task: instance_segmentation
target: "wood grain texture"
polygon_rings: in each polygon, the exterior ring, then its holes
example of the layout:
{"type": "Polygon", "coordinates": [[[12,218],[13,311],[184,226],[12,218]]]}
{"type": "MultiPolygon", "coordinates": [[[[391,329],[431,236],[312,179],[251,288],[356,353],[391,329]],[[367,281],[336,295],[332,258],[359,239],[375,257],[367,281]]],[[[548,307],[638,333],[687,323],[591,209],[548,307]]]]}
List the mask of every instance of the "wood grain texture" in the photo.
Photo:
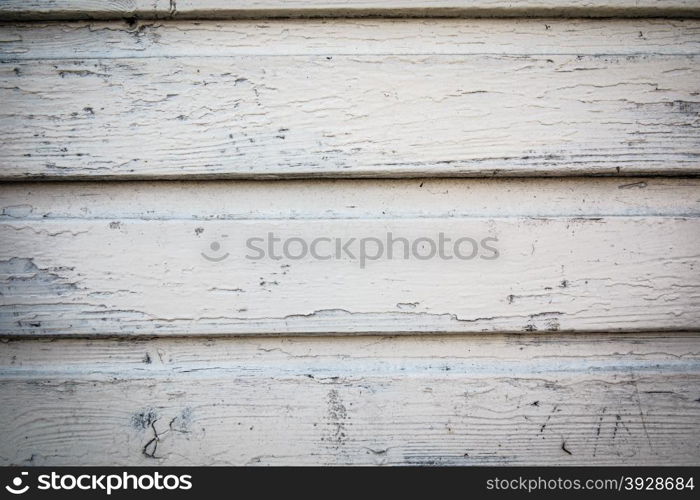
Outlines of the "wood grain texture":
{"type": "Polygon", "coordinates": [[[279,56],[456,55],[529,56],[536,55],[629,56],[696,55],[700,52],[700,22],[691,20],[645,19],[616,20],[556,19],[438,19],[403,20],[391,19],[364,19],[360,20],[292,20],[205,22],[188,21],[168,22],[99,22],[3,23],[0,56],[10,60],[61,59],[100,59],[247,56],[279,56]]]}
{"type": "Polygon", "coordinates": [[[695,0],[513,0],[506,2],[495,0],[356,0],[349,1],[331,0],[106,0],[3,0],[0,4],[0,19],[116,19],[132,16],[147,19],[197,18],[212,19],[279,17],[383,16],[451,16],[455,17],[478,16],[505,16],[628,17],[645,16],[696,17],[700,16],[700,8],[695,0]]]}
{"type": "Polygon", "coordinates": [[[257,198],[268,182],[249,192],[250,183],[229,183],[212,190],[209,182],[188,185],[124,183],[97,191],[94,184],[56,184],[46,197],[47,186],[11,185],[2,193],[3,215],[0,225],[1,282],[0,331],[5,335],[187,335],[406,332],[465,332],[694,330],[698,325],[700,306],[698,180],[643,181],[624,184],[608,178],[586,188],[587,179],[561,181],[512,181],[508,192],[496,181],[421,181],[285,183],[257,198]],[[315,238],[330,238],[315,246],[319,258],[312,258],[309,250],[315,238]],[[463,236],[479,243],[463,242],[458,256],[453,244],[463,236]],[[438,255],[440,233],[451,240],[438,255]],[[327,209],[330,197],[346,204],[327,209]],[[541,205],[553,215],[533,215],[541,205]],[[389,259],[387,238],[392,239],[393,259],[389,259]],[[510,210],[498,207],[510,195],[510,210]],[[269,251],[270,234],[279,239],[269,251]],[[675,205],[669,205],[670,193],[675,193],[675,205]],[[591,194],[590,205],[581,202],[591,194]]]}
{"type": "Polygon", "coordinates": [[[696,465],[700,456],[700,393],[700,342],[693,334],[559,335],[303,338],[289,339],[206,339],[16,341],[5,342],[0,352],[0,417],[4,423],[0,446],[0,462],[4,465],[289,465],[332,464],[438,465],[696,465]]]}
{"type": "Polygon", "coordinates": [[[34,179],[195,178],[261,178],[321,176],[358,177],[625,174],[698,174],[700,137],[697,131],[700,67],[697,62],[700,37],[697,21],[631,20],[627,21],[505,20],[339,21],[312,24],[292,21],[140,24],[7,25],[1,29],[0,97],[6,104],[0,111],[0,178],[7,180],[34,179]]]}
{"type": "Polygon", "coordinates": [[[138,181],[93,182],[9,183],[0,186],[0,221],[81,219],[86,220],[141,220],[350,219],[382,219],[476,217],[564,217],[647,216],[700,217],[700,179],[672,177],[637,178],[595,177],[564,177],[560,178],[505,178],[497,179],[463,178],[439,179],[306,179],[268,182],[264,181],[138,181]]]}

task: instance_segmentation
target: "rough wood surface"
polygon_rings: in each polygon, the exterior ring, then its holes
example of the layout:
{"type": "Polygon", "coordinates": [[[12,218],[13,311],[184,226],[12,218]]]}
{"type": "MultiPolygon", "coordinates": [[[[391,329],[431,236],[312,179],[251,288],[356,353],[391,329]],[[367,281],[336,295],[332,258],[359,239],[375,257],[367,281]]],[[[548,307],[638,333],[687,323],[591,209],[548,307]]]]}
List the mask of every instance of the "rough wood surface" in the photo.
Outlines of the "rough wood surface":
{"type": "Polygon", "coordinates": [[[0,184],[0,459],[2,465],[128,465],[323,464],[696,465],[700,458],[700,335],[700,219],[700,179],[690,177],[458,179],[449,176],[697,175],[700,167],[700,21],[664,19],[592,20],[552,19],[187,21],[156,18],[316,16],[698,16],[700,5],[695,1],[517,0],[513,2],[387,1],[61,1],[0,1],[0,19],[129,18],[122,22],[4,23],[0,33],[0,180],[90,180],[96,182],[17,182],[0,184]],[[280,238],[373,238],[470,237],[483,242],[472,259],[375,258],[376,241],[369,242],[370,257],[360,262],[357,243],[339,259],[246,259],[246,239],[272,234],[280,238]],[[191,181],[197,178],[426,177],[405,180],[191,181]]]}
{"type": "Polygon", "coordinates": [[[698,180],[647,180],[629,183],[606,179],[587,187],[587,179],[564,181],[512,181],[508,192],[499,181],[358,181],[282,184],[246,207],[269,183],[249,191],[250,183],[228,183],[211,190],[212,183],[177,184],[116,184],[97,190],[94,184],[54,184],[51,196],[45,196],[47,186],[11,185],[3,189],[0,228],[1,291],[0,332],[5,335],[167,335],[404,332],[473,332],[690,330],[697,328],[700,312],[698,180]],[[476,240],[460,247],[460,254],[472,259],[458,259],[453,243],[464,236],[476,240]],[[284,241],[303,237],[308,248],[304,257],[298,240],[283,251],[284,241]],[[436,254],[441,232],[449,239],[442,259],[436,254]],[[309,249],[314,238],[331,238],[315,247],[320,258],[311,258],[309,249]],[[360,240],[375,237],[385,246],[381,253],[375,240],[366,239],[364,263],[360,240]],[[388,233],[392,240],[407,239],[392,245],[394,259],[388,259],[388,233]],[[253,245],[263,249],[264,258],[249,245],[250,238],[262,238],[253,245]],[[273,258],[269,250],[270,232],[277,238],[273,258]],[[348,204],[327,209],[329,197],[348,204]],[[529,215],[541,205],[553,215],[529,215]],[[496,208],[509,195],[510,209],[496,208]]]}
{"type": "Polygon", "coordinates": [[[511,0],[507,2],[496,0],[356,0],[349,1],[333,0],[84,0],[3,0],[0,4],[0,19],[116,19],[132,16],[149,19],[176,18],[228,18],[350,16],[537,16],[547,15],[552,16],[627,17],[644,16],[699,17],[700,8],[695,0],[511,0]]]}
{"type": "Polygon", "coordinates": [[[0,111],[0,179],[229,177],[551,175],[596,174],[700,174],[700,135],[697,131],[700,72],[698,62],[699,28],[698,21],[630,20],[626,21],[508,20],[337,21],[312,24],[294,21],[246,22],[166,22],[162,24],[103,24],[7,25],[1,29],[0,98],[5,104],[0,111]]]}
{"type": "Polygon", "coordinates": [[[136,220],[192,219],[197,220],[260,219],[379,219],[459,217],[534,217],[669,216],[691,217],[700,216],[700,178],[663,177],[626,179],[611,177],[566,177],[562,178],[438,179],[310,179],[268,182],[260,181],[173,181],[9,183],[0,186],[0,221],[77,219],[136,220]]]}
{"type": "Polygon", "coordinates": [[[279,464],[544,465],[696,465],[700,457],[700,340],[692,334],[558,335],[498,336],[367,337],[272,339],[220,339],[9,341],[0,350],[0,418],[3,423],[0,456],[2,465],[254,465],[279,464]]]}
{"type": "Polygon", "coordinates": [[[118,59],[243,56],[280,56],[455,55],[527,56],[538,55],[629,56],[697,55],[700,51],[700,21],[656,19],[615,20],[555,19],[482,19],[478,20],[430,19],[412,20],[364,19],[360,20],[302,20],[203,22],[189,21],[167,22],[105,22],[3,23],[0,55],[3,60],[70,59],[118,59]]]}

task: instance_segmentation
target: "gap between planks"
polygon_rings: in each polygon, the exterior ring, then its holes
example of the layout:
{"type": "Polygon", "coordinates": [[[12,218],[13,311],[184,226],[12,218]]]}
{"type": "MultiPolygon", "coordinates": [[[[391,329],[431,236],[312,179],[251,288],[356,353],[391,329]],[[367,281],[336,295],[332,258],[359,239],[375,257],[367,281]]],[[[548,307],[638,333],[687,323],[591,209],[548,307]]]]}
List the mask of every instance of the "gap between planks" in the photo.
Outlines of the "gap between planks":
{"type": "Polygon", "coordinates": [[[309,17],[527,17],[538,16],[583,17],[700,17],[700,9],[695,1],[686,0],[512,0],[507,3],[495,0],[472,0],[468,1],[448,0],[354,0],[349,2],[337,0],[258,0],[254,1],[204,0],[135,0],[128,1],[108,0],[87,1],[82,0],[5,0],[0,6],[0,20],[99,19],[120,19],[126,17],[137,17],[141,19],[231,19],[309,17]]]}

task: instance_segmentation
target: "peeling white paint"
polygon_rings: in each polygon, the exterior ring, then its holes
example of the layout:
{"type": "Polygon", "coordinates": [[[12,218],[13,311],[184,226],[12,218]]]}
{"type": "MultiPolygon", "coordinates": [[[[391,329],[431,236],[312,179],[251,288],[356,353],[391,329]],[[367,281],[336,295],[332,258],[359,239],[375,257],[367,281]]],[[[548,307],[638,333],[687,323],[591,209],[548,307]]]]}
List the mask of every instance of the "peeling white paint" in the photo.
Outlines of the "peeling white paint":
{"type": "Polygon", "coordinates": [[[0,64],[0,131],[6,142],[0,153],[0,178],[18,180],[28,178],[225,178],[434,176],[698,174],[700,144],[697,131],[700,33],[697,22],[617,20],[579,22],[530,20],[514,26],[509,20],[471,20],[454,33],[438,21],[365,22],[337,20],[318,30],[295,21],[276,22],[264,29],[252,22],[231,25],[211,22],[129,26],[58,25],[45,30],[30,26],[2,26],[5,56],[0,64]],[[293,32],[290,49],[274,50],[285,43],[293,32]]]}
{"type": "MultiPolygon", "coordinates": [[[[16,220],[0,223],[3,301],[0,311],[0,329],[4,334],[83,335],[139,334],[310,333],[537,331],[622,331],[694,329],[700,319],[700,275],[697,271],[700,243],[700,224],[696,217],[620,217],[360,219],[182,221],[96,220],[16,220]],[[385,240],[390,232],[393,239],[405,238],[411,243],[425,236],[439,242],[440,232],[453,241],[466,236],[479,241],[488,237],[499,254],[495,260],[486,247],[472,259],[417,259],[412,251],[405,260],[401,243],[394,245],[395,258],[360,261],[359,240],[366,237],[385,240]],[[278,243],[275,258],[270,258],[266,243],[255,243],[267,253],[261,260],[249,247],[250,238],[267,238],[270,233],[283,240],[302,237],[307,243],[323,236],[354,244],[336,258],[336,243],[320,250],[335,258],[320,260],[307,255],[299,260],[283,256],[278,243]],[[409,312],[397,305],[402,303],[416,304],[409,312]]],[[[449,242],[444,254],[454,255],[449,242]]]]}
{"type": "Polygon", "coordinates": [[[0,395],[12,398],[13,404],[0,406],[0,417],[6,424],[0,444],[0,459],[5,464],[53,466],[78,463],[100,465],[272,465],[276,464],[555,465],[692,465],[697,463],[700,405],[698,401],[698,336],[693,334],[557,335],[482,336],[247,338],[206,339],[10,341],[0,351],[0,395]]]}
{"type": "Polygon", "coordinates": [[[0,27],[0,180],[83,180],[89,182],[6,182],[0,186],[0,458],[2,465],[256,465],[366,464],[411,465],[696,465],[700,454],[700,374],[700,186],[699,171],[700,22],[662,17],[698,17],[700,3],[688,0],[532,0],[455,2],[451,0],[276,1],[0,1],[0,19],[111,18],[116,22],[3,23],[0,27]],[[378,237],[465,236],[497,238],[497,260],[375,260],[362,268],[356,260],[245,260],[245,239],[271,232],[284,237],[378,237]],[[377,15],[410,16],[564,16],[559,19],[418,19],[191,21],[195,17],[240,18],[260,16],[377,15]],[[565,19],[571,17],[650,16],[657,19],[565,19]]]}

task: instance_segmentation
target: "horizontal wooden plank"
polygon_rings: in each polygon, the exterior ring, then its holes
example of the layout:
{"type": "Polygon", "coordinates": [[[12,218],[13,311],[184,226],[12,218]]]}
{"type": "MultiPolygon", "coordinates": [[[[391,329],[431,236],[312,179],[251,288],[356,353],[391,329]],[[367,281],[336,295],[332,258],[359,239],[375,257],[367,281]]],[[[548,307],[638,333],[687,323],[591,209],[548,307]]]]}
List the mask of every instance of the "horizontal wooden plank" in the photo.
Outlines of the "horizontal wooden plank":
{"type": "Polygon", "coordinates": [[[515,217],[700,216],[700,178],[661,177],[628,179],[611,177],[565,177],[554,178],[348,179],[310,179],[267,182],[261,181],[172,181],[9,183],[0,186],[0,221],[67,219],[146,220],[190,219],[194,220],[279,219],[393,219],[437,217],[515,217]]]}
{"type": "Polygon", "coordinates": [[[700,253],[700,219],[696,217],[554,217],[339,219],[151,220],[19,220],[0,223],[0,284],[4,301],[0,307],[0,333],[7,335],[177,335],[399,332],[465,332],[694,330],[700,319],[700,253]]]}
{"type": "Polygon", "coordinates": [[[508,2],[493,0],[364,0],[341,1],[337,0],[108,0],[4,0],[0,5],[0,19],[116,19],[129,16],[137,16],[141,18],[218,18],[298,17],[319,16],[493,16],[562,16],[621,17],[648,16],[699,17],[700,9],[694,0],[512,0],[508,2]]]}
{"type": "Polygon", "coordinates": [[[546,21],[465,20],[456,34],[439,21],[335,21],[320,26],[291,21],[259,23],[171,22],[160,25],[107,25],[4,26],[0,68],[0,131],[4,143],[0,153],[0,179],[216,178],[333,176],[354,177],[627,174],[700,174],[700,137],[697,133],[700,29],[696,21],[546,21]],[[478,33],[490,32],[485,42],[478,33]],[[290,39],[288,49],[277,50],[290,39]]]}
{"type": "Polygon", "coordinates": [[[372,464],[401,465],[696,465],[700,456],[700,407],[697,388],[700,381],[700,337],[691,334],[557,335],[304,338],[161,339],[145,341],[31,340],[4,342],[0,355],[0,417],[5,424],[0,445],[0,462],[4,465],[251,465],[372,464]]]}
{"type": "Polygon", "coordinates": [[[567,178],[559,179],[477,179],[153,182],[7,184],[0,189],[0,220],[3,224],[2,326],[4,334],[117,334],[276,333],[390,331],[477,331],[482,330],[695,328],[698,279],[693,269],[697,256],[700,179],[664,178],[567,178]],[[365,269],[359,268],[356,242],[352,251],[356,260],[327,261],[252,261],[244,259],[246,237],[279,230],[288,235],[352,237],[418,236],[421,231],[434,238],[439,231],[474,232],[510,238],[498,261],[368,261],[365,269]],[[200,254],[216,241],[237,255],[219,264],[208,262],[200,254]],[[645,234],[654,234],[657,242],[647,246],[645,234]],[[446,281],[436,282],[434,276],[448,276],[446,281]]]}
{"type": "Polygon", "coordinates": [[[168,57],[276,56],[447,55],[582,55],[586,56],[695,55],[700,54],[700,22],[692,20],[642,19],[616,20],[560,19],[428,19],[414,20],[392,19],[364,19],[360,20],[293,20],[202,22],[192,21],[162,22],[91,22],[5,23],[1,24],[0,58],[16,60],[52,59],[111,59],[168,57]]]}

